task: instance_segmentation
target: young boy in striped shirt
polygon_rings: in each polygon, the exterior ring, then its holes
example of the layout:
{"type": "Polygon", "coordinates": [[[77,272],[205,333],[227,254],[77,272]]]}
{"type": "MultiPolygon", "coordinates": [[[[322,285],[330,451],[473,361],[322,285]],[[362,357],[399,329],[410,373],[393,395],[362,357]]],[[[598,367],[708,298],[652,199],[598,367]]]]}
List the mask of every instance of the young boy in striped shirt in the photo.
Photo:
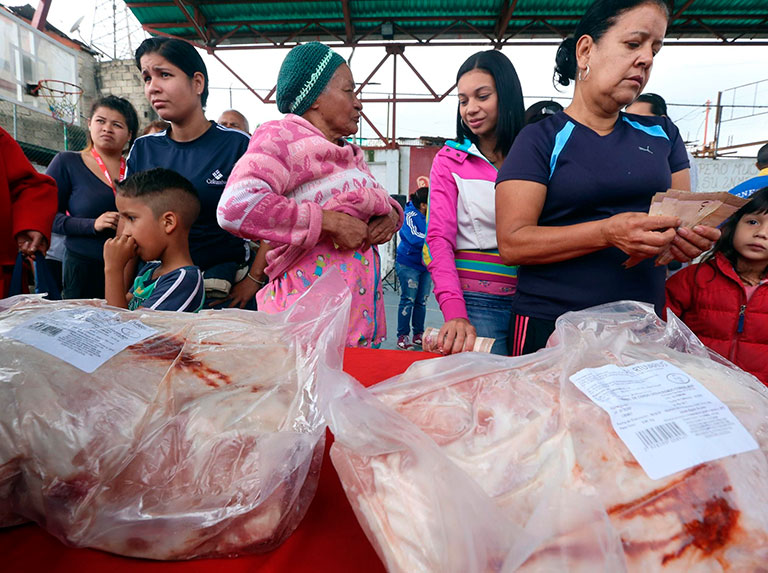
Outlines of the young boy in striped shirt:
{"type": "Polygon", "coordinates": [[[164,168],[157,168],[133,174],[121,182],[116,182],[116,203],[120,216],[122,233],[104,244],[105,274],[105,297],[109,305],[134,310],[140,307],[156,310],[198,312],[202,307],[205,299],[202,272],[192,261],[188,244],[189,229],[200,213],[200,202],[195,188],[187,179],[175,172],[164,168]],[[129,291],[124,277],[126,268],[137,256],[145,262],[129,291]]]}

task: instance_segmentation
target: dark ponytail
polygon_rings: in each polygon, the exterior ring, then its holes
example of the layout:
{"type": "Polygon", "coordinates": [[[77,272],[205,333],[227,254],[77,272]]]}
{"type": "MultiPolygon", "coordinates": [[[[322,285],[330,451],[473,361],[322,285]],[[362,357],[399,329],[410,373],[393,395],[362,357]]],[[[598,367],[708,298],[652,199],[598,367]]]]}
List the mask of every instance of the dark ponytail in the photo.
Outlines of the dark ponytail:
{"type": "Polygon", "coordinates": [[[575,50],[576,44],[576,39],[572,37],[564,39],[558,48],[555,59],[556,64],[555,69],[555,81],[561,85],[568,86],[571,80],[575,79],[577,66],[575,50]]]}
{"type": "Polygon", "coordinates": [[[553,82],[567,87],[572,80],[576,80],[577,70],[576,45],[578,40],[585,35],[591,36],[596,44],[623,13],[642,5],[649,4],[658,6],[669,18],[669,8],[664,0],[596,0],[587,10],[577,26],[573,36],[565,39],[560,45],[556,54],[553,82]]]}

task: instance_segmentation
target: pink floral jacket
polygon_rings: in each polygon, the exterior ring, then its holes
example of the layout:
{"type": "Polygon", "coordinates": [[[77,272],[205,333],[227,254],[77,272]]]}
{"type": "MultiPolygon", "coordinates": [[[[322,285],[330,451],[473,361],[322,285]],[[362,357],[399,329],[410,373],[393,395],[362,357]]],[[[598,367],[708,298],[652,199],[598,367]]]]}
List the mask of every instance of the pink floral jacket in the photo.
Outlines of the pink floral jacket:
{"type": "Polygon", "coordinates": [[[289,114],[282,119],[265,123],[254,133],[247,151],[236,163],[219,203],[217,217],[222,228],[240,237],[267,240],[273,245],[267,256],[267,276],[276,277],[283,273],[317,244],[321,234],[322,210],[331,210],[345,213],[367,222],[371,217],[388,214],[393,208],[399,212],[401,226],[404,215],[400,206],[372,176],[366,164],[360,147],[350,144],[340,146],[328,141],[320,130],[300,116],[289,114]]]}

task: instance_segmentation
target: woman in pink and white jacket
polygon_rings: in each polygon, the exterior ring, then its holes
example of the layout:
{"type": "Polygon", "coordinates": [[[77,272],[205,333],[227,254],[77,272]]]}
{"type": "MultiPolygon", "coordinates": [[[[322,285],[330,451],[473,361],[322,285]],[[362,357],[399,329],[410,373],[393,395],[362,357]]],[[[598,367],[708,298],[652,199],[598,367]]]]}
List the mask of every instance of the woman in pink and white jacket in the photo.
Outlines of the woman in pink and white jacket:
{"type": "Polygon", "coordinates": [[[516,136],[525,123],[522,89],[514,67],[507,57],[495,50],[475,53],[463,63],[457,74],[458,97],[457,140],[447,142],[437,155],[432,165],[424,258],[434,283],[436,296],[445,320],[438,336],[438,348],[444,355],[472,349],[476,336],[495,338],[493,353],[506,355],[511,316],[511,305],[517,279],[516,268],[502,264],[497,247],[495,216],[495,183],[498,172],[516,136]]]}
{"type": "Polygon", "coordinates": [[[316,41],[292,49],[282,64],[277,83],[278,110],[287,114],[283,119],[265,123],[256,130],[245,153],[234,167],[218,206],[218,220],[223,229],[241,237],[267,240],[271,247],[267,255],[266,273],[271,281],[257,293],[258,309],[268,312],[278,312],[286,309],[328,269],[337,268],[352,292],[352,307],[346,342],[348,346],[377,347],[386,335],[379,257],[375,245],[387,242],[402,224],[403,214],[401,207],[372,176],[365,162],[362,149],[343,140],[357,131],[362,106],[356,95],[356,87],[350,70],[342,57],[316,41]]]}

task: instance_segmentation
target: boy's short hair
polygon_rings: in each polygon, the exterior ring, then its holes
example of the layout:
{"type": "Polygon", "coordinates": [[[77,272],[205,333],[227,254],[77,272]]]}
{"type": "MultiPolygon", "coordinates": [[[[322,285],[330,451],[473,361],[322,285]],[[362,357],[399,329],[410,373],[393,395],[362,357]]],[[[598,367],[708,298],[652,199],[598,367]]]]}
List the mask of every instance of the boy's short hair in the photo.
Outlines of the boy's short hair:
{"type": "Polygon", "coordinates": [[[119,195],[130,198],[137,198],[149,206],[155,216],[159,217],[164,213],[170,211],[176,213],[181,224],[185,229],[189,229],[199,216],[201,205],[197,191],[190,181],[175,171],[163,168],[155,168],[133,174],[124,180],[116,183],[116,191],[119,195]]]}

